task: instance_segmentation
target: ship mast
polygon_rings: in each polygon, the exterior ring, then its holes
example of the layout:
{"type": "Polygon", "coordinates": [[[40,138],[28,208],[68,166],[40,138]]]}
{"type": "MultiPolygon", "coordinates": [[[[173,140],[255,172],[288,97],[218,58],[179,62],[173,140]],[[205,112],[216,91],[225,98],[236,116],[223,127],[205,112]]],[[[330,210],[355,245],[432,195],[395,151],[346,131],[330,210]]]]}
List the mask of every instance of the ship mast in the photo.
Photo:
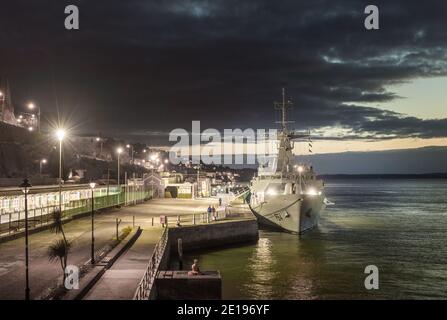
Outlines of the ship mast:
{"type": "Polygon", "coordinates": [[[293,107],[291,101],[287,100],[286,99],[285,88],[282,88],[282,102],[280,103],[275,103],[275,109],[280,110],[281,112],[281,120],[277,122],[281,125],[281,129],[283,133],[287,134],[288,132],[287,123],[291,122],[287,120],[287,108],[293,107]]]}

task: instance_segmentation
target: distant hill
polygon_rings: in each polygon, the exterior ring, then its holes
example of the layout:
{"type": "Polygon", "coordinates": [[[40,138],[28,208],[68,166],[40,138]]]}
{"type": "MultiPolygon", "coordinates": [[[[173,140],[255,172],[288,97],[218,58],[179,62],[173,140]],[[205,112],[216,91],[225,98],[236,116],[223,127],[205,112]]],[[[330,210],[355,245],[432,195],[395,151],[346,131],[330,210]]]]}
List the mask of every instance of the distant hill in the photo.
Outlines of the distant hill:
{"type": "Polygon", "coordinates": [[[300,156],[299,159],[306,161],[310,161],[314,166],[319,175],[346,174],[350,175],[354,174],[358,175],[379,174],[406,174],[404,175],[443,173],[447,172],[447,147],[424,147],[424,148],[366,152],[352,152],[329,154],[320,154],[309,156],[300,156]]]}

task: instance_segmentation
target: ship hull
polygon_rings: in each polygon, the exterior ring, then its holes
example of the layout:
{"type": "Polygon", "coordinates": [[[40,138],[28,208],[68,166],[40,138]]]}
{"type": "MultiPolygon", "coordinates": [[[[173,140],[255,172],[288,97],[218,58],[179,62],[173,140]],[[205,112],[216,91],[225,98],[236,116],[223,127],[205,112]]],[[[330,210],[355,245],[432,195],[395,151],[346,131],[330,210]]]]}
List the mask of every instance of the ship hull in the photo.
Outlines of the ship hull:
{"type": "Polygon", "coordinates": [[[252,212],[257,219],[259,224],[266,227],[273,228],[278,230],[296,234],[301,234],[314,228],[318,225],[319,216],[325,207],[323,195],[308,196],[304,195],[299,197],[290,195],[278,197],[276,199],[264,202],[260,205],[256,206],[249,205],[252,212]]]}

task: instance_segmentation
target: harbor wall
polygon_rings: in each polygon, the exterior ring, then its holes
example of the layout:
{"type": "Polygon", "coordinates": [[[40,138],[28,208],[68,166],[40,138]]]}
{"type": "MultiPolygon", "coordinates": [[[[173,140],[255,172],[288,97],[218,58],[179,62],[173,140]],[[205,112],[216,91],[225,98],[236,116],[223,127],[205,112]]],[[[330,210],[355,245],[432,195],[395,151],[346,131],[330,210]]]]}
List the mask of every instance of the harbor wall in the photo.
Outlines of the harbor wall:
{"type": "MultiPolygon", "coordinates": [[[[254,242],[259,239],[258,228],[258,224],[256,220],[252,219],[243,219],[245,220],[223,221],[210,224],[178,227],[168,229],[168,241],[159,264],[157,272],[158,273],[169,268],[171,254],[178,255],[178,239],[182,239],[182,247],[184,252],[231,245],[248,242],[254,242]]],[[[179,298],[184,293],[189,291],[188,287],[193,284],[196,285],[202,281],[194,282],[187,281],[173,280],[178,289],[178,294],[173,296],[179,298]]],[[[154,284],[149,293],[149,300],[158,299],[158,291],[166,289],[157,287],[157,280],[154,284]]],[[[171,288],[170,280],[162,282],[167,288],[171,288]]],[[[215,292],[216,284],[212,281],[210,285],[215,292]]],[[[219,286],[221,286],[220,274],[219,276],[219,286]]],[[[165,299],[167,295],[161,294],[165,299]]]]}
{"type": "Polygon", "coordinates": [[[252,219],[245,219],[247,220],[226,221],[202,225],[181,227],[169,229],[169,244],[171,252],[176,254],[178,250],[178,239],[182,239],[182,246],[184,251],[190,251],[210,248],[235,244],[244,242],[255,241],[259,239],[258,230],[258,224],[256,220],[252,219]]]}

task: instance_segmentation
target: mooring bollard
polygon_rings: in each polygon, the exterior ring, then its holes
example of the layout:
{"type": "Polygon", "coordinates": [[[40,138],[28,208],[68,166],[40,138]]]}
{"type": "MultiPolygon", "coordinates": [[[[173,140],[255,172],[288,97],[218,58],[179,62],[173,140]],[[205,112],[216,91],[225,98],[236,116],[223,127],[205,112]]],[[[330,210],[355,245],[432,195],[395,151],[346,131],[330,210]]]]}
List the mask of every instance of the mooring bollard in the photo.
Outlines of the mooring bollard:
{"type": "Polygon", "coordinates": [[[135,228],[135,215],[133,215],[133,228],[135,228]]]}
{"type": "Polygon", "coordinates": [[[193,224],[193,225],[197,224],[195,222],[195,214],[193,214],[193,220],[192,218],[193,224]]]}
{"type": "Polygon", "coordinates": [[[151,225],[154,226],[154,217],[152,217],[151,221],[151,225]]]}
{"type": "Polygon", "coordinates": [[[179,228],[181,225],[180,216],[179,214],[177,217],[177,223],[176,223],[179,228]]]}
{"type": "Polygon", "coordinates": [[[207,213],[207,223],[210,223],[210,215],[211,214],[207,213]]]}
{"type": "Polygon", "coordinates": [[[116,219],[116,238],[118,241],[119,237],[119,224],[120,224],[122,220],[117,218],[116,219]]]}

